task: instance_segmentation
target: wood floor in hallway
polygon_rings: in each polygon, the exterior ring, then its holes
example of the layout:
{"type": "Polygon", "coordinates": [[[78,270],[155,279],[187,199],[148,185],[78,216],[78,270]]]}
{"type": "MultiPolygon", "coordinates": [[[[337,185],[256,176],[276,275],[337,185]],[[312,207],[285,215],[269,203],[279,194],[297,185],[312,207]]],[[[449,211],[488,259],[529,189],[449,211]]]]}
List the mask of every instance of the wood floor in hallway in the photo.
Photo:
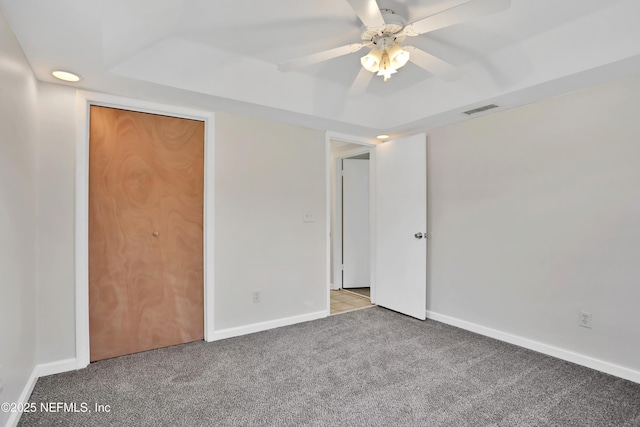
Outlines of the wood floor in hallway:
{"type": "Polygon", "coordinates": [[[368,297],[351,292],[347,290],[331,290],[330,293],[331,302],[330,306],[332,315],[367,308],[374,306],[368,297]]]}

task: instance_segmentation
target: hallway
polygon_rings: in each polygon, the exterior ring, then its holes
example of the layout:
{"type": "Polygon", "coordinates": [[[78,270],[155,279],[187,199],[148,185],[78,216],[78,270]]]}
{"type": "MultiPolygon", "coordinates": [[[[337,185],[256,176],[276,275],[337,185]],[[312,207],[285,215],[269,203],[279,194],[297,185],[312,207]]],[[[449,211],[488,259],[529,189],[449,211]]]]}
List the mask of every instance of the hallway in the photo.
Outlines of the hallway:
{"type": "Polygon", "coordinates": [[[368,297],[348,290],[331,290],[330,293],[331,302],[330,306],[331,310],[331,315],[343,313],[361,309],[373,307],[368,297]]]}

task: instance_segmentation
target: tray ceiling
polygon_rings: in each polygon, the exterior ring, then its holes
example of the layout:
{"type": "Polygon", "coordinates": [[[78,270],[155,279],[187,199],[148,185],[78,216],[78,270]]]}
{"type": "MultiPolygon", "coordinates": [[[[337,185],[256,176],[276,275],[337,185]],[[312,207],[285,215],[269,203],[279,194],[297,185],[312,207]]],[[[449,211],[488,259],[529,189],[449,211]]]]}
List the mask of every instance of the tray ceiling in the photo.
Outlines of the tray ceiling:
{"type": "MultiPolygon", "coordinates": [[[[636,22],[640,12],[638,0],[512,0],[511,9],[411,39],[412,44],[454,64],[463,75],[451,83],[440,79],[409,63],[386,83],[376,77],[362,96],[351,96],[347,93],[360,69],[361,51],[296,71],[280,72],[277,63],[326,49],[359,41],[360,22],[346,0],[273,0],[268,2],[253,0],[112,0],[108,2],[93,0],[0,0],[0,5],[39,80],[53,82],[50,71],[61,67],[84,77],[77,87],[175,104],[243,113],[312,127],[369,136],[384,132],[400,134],[467,119],[463,111],[494,102],[504,109],[640,72],[640,27],[636,22]]],[[[378,0],[379,7],[392,9],[410,22],[465,2],[461,0],[378,0]]]]}

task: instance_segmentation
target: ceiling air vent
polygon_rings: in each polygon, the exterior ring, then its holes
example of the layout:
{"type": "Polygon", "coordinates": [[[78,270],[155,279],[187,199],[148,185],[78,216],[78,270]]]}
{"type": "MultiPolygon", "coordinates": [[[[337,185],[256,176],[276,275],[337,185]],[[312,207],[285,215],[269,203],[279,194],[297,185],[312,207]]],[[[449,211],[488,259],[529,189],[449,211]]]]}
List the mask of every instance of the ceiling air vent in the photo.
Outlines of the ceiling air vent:
{"type": "Polygon", "coordinates": [[[464,114],[471,115],[478,113],[498,107],[496,104],[490,104],[488,105],[487,105],[470,110],[464,112],[464,114]]]}

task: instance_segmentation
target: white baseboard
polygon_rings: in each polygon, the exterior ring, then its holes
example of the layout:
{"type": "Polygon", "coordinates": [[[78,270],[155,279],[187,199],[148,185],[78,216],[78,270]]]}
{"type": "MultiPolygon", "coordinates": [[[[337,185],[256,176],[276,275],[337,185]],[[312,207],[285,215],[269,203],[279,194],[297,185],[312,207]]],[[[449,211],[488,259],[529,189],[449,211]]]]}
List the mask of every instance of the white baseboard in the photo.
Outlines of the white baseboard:
{"type": "Polygon", "coordinates": [[[548,355],[612,375],[640,384],[640,371],[634,370],[601,360],[543,343],[518,336],[463,320],[427,310],[427,318],[489,337],[548,355]]]}
{"type": "MultiPolygon", "coordinates": [[[[25,386],[16,403],[19,404],[23,403],[27,403],[38,379],[38,365],[36,365],[33,370],[25,386]]],[[[13,412],[10,416],[5,425],[5,427],[13,427],[17,426],[19,420],[22,412],[13,412]]]]}
{"type": "MultiPolygon", "coordinates": [[[[25,386],[16,403],[27,403],[32,393],[38,379],[38,378],[59,373],[76,370],[76,358],[64,360],[36,365],[33,370],[25,386]]],[[[21,414],[16,412],[11,414],[5,426],[6,427],[14,427],[18,424],[21,414]]]]}
{"type": "Polygon", "coordinates": [[[218,331],[214,331],[212,339],[209,341],[214,341],[248,334],[262,331],[303,322],[315,320],[329,316],[328,310],[321,311],[297,316],[295,316],[284,318],[242,326],[224,329],[218,331]]]}
{"type": "Polygon", "coordinates": [[[38,370],[38,377],[42,377],[65,372],[72,371],[77,369],[77,362],[75,358],[72,358],[64,360],[41,364],[37,365],[36,367],[38,370]]]}

